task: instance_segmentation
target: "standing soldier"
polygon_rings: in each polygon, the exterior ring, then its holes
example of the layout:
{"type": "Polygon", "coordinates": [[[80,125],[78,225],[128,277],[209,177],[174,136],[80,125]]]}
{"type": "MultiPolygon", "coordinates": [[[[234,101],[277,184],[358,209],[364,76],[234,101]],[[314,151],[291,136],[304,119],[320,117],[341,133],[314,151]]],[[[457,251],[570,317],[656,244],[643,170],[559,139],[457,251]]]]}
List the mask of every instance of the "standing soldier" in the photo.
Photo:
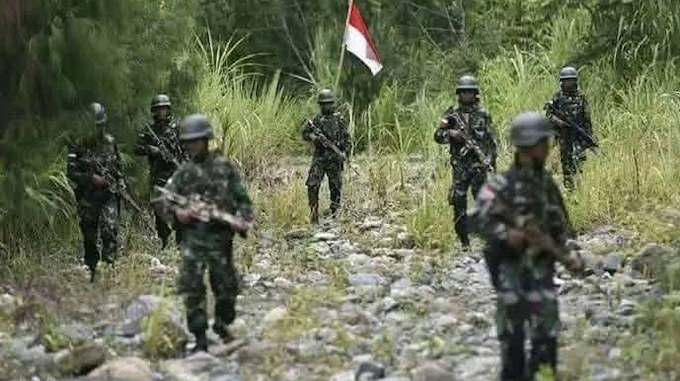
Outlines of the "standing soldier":
{"type": "Polygon", "coordinates": [[[585,95],[579,91],[577,70],[573,67],[564,67],[560,73],[561,90],[555,94],[551,100],[546,103],[546,114],[558,132],[564,185],[569,189],[574,189],[574,176],[581,171],[582,165],[586,158],[585,150],[591,148],[598,147],[594,138],[589,106],[585,95]]]}
{"type": "Polygon", "coordinates": [[[452,106],[444,112],[439,128],[435,132],[434,138],[437,143],[450,145],[451,164],[453,168],[453,183],[451,187],[449,198],[449,204],[453,206],[455,230],[464,249],[469,247],[466,210],[468,189],[472,188],[472,193],[475,198],[486,179],[486,174],[495,170],[497,153],[497,146],[495,142],[491,116],[487,110],[479,104],[479,87],[474,77],[466,75],[460,78],[456,90],[459,103],[457,107],[452,106]]]}
{"type": "MultiPolygon", "coordinates": [[[[179,134],[177,126],[171,119],[171,103],[169,97],[164,94],[158,94],[151,100],[151,111],[153,119],[153,125],[147,125],[145,130],[139,136],[136,142],[134,150],[135,154],[148,157],[149,165],[149,181],[152,191],[154,186],[164,186],[185,157],[179,141],[179,134]]],[[[156,211],[155,214],[155,223],[158,236],[161,240],[163,249],[167,244],[171,231],[170,227],[156,211]]],[[[175,231],[175,239],[178,245],[181,237],[180,231],[175,231]]]]}
{"type": "Polygon", "coordinates": [[[318,208],[319,190],[325,174],[327,175],[330,190],[331,210],[333,216],[337,215],[341,200],[342,176],[347,150],[351,144],[344,117],[335,109],[333,93],[330,89],[320,90],[318,97],[321,113],[312,119],[305,122],[302,134],[303,139],[314,144],[315,150],[307,181],[309,206],[311,210],[311,223],[318,223],[319,215],[318,208]]]}
{"type": "Polygon", "coordinates": [[[107,117],[104,107],[98,103],[93,103],[91,107],[94,117],[96,132],[91,138],[84,139],[83,143],[72,146],[68,156],[67,175],[72,183],[77,202],[79,221],[84,243],[84,262],[90,270],[91,281],[94,281],[97,265],[100,259],[100,254],[97,241],[99,235],[102,241],[102,259],[108,263],[112,263],[116,257],[119,209],[119,200],[113,188],[118,187],[124,187],[123,179],[120,169],[120,160],[117,145],[114,138],[104,131],[107,117]]]}
{"type": "Polygon", "coordinates": [[[246,236],[247,226],[253,219],[251,202],[236,168],[228,161],[221,157],[217,151],[209,151],[209,140],[213,138],[213,130],[206,116],[199,114],[187,116],[181,123],[180,140],[191,160],[184,163],[167,182],[166,190],[193,200],[200,200],[211,203],[224,212],[240,216],[242,224],[237,226],[225,224],[210,218],[201,218],[197,211],[187,206],[174,206],[166,200],[160,205],[164,216],[170,221],[174,221],[178,223],[182,232],[182,244],[185,251],[179,281],[179,292],[184,294],[189,329],[196,337],[196,350],[207,351],[206,330],[208,326],[206,290],[203,280],[204,272],[208,270],[210,282],[215,298],[215,317],[213,329],[225,342],[231,341],[232,337],[226,327],[235,319],[235,307],[238,291],[237,273],[232,258],[234,232],[246,236]]]}
{"type": "Polygon", "coordinates": [[[571,234],[570,222],[558,186],[544,168],[550,149],[549,139],[553,134],[549,120],[539,113],[528,112],[519,115],[513,122],[511,133],[512,144],[517,147],[514,164],[506,173],[494,176],[480,191],[472,218],[474,227],[488,243],[484,253],[492,282],[497,294],[497,331],[500,342],[502,367],[501,381],[532,380],[540,367],[546,366],[556,371],[559,323],[558,303],[553,277],[555,273],[555,261],[559,261],[572,271],[579,272],[583,269],[583,262],[575,252],[570,253],[564,245],[571,234]],[[525,353],[525,323],[531,343],[531,350],[528,362],[525,353]]]}

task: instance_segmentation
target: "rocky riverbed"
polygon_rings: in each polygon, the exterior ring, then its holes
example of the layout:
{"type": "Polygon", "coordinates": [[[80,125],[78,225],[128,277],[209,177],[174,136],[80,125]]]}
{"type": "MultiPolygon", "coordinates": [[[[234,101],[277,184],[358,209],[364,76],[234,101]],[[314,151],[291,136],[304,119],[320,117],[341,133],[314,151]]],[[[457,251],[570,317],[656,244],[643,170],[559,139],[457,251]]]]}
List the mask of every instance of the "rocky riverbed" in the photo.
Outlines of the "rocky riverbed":
{"type": "MultiPolygon", "coordinates": [[[[54,324],[46,333],[16,321],[13,327],[0,327],[0,380],[115,379],[135,381],[164,380],[188,381],[201,380],[231,381],[242,380],[333,380],[440,381],[449,380],[484,381],[496,379],[499,365],[498,349],[494,321],[494,294],[477,244],[471,252],[434,254],[415,248],[406,228],[396,218],[369,216],[358,222],[326,223],[313,230],[303,228],[288,231],[276,245],[259,246],[249,266],[242,271],[242,294],[238,300],[238,318],[230,327],[237,340],[225,345],[213,334],[210,352],[184,356],[183,351],[192,347],[191,336],[185,331],[180,300],[170,292],[166,295],[138,295],[123,304],[121,296],[104,296],[82,322],[75,318],[64,324],[54,324]]],[[[580,236],[577,241],[590,268],[588,277],[578,280],[560,269],[556,281],[559,287],[563,328],[561,336],[561,373],[593,380],[639,380],[635,370],[625,364],[621,343],[631,335],[641,301],[661,295],[658,287],[642,274],[670,250],[653,244],[628,256],[633,233],[603,226],[580,236]]],[[[34,303],[9,286],[0,291],[0,314],[17,317],[34,303]]],[[[169,284],[177,272],[176,260],[164,260],[179,255],[172,251],[159,258],[150,257],[148,275],[169,284]]]]}

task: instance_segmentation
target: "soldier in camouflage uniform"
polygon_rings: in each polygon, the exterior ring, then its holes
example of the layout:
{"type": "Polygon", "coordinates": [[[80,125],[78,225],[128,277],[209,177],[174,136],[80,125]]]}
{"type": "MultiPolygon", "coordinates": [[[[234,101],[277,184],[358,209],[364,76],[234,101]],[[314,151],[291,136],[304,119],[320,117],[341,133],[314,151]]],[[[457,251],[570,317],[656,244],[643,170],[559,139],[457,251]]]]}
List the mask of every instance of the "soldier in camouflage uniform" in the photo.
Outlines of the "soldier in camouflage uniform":
{"type": "Polygon", "coordinates": [[[582,165],[586,158],[585,152],[588,147],[568,123],[573,123],[581,127],[585,133],[594,138],[589,106],[586,97],[578,88],[578,74],[576,69],[572,67],[564,67],[560,73],[561,91],[557,92],[545,105],[546,114],[559,134],[560,150],[564,185],[569,189],[574,189],[574,177],[581,169],[582,165]]]}
{"type": "Polygon", "coordinates": [[[541,114],[529,112],[521,114],[514,120],[511,133],[511,141],[517,148],[514,165],[505,173],[497,175],[484,185],[478,196],[472,218],[474,228],[487,242],[484,254],[493,285],[497,293],[497,331],[500,342],[502,366],[501,381],[533,380],[539,368],[546,366],[556,371],[558,342],[557,335],[560,327],[557,297],[553,277],[555,273],[555,261],[561,262],[570,270],[577,272],[583,270],[583,263],[578,255],[569,252],[565,247],[566,240],[572,234],[569,219],[558,187],[544,166],[550,147],[549,139],[553,134],[549,121],[541,114]],[[525,333],[531,341],[531,352],[527,362],[525,351],[525,333]]]}
{"type": "Polygon", "coordinates": [[[495,170],[497,150],[491,116],[487,110],[481,106],[478,97],[480,89],[475,78],[471,76],[462,76],[459,81],[456,91],[459,103],[457,107],[451,106],[443,115],[439,127],[434,134],[434,138],[437,143],[450,145],[451,164],[453,168],[453,183],[450,190],[449,203],[453,208],[455,230],[464,249],[469,248],[469,242],[467,224],[467,193],[471,187],[474,198],[486,179],[487,172],[495,170]]]}
{"type": "MultiPolygon", "coordinates": [[[[215,318],[213,329],[226,343],[232,339],[227,327],[235,318],[235,307],[238,291],[237,273],[233,263],[233,237],[235,232],[245,237],[246,229],[237,229],[214,221],[200,222],[189,209],[174,208],[168,203],[162,203],[161,208],[166,220],[178,223],[182,232],[182,244],[185,252],[179,280],[179,292],[184,294],[189,330],[196,336],[196,350],[207,350],[206,330],[208,325],[206,291],[203,280],[204,272],[208,270],[210,282],[215,298],[215,318]]],[[[222,211],[240,216],[246,221],[253,221],[251,201],[236,169],[230,162],[220,156],[217,151],[209,151],[208,147],[209,139],[213,138],[212,126],[204,115],[196,114],[187,117],[182,121],[180,139],[191,160],[182,165],[168,181],[166,187],[169,191],[188,197],[198,195],[203,199],[217,205],[222,211]]]]}
{"type": "MultiPolygon", "coordinates": [[[[311,223],[318,223],[319,214],[318,209],[319,191],[324,175],[328,176],[332,214],[336,215],[340,207],[342,182],[342,175],[344,167],[343,161],[334,151],[323,144],[322,139],[314,132],[310,122],[305,121],[302,136],[305,141],[309,141],[315,145],[315,150],[307,181],[309,206],[311,210],[311,223]]],[[[321,113],[310,120],[324,135],[345,154],[350,145],[350,140],[344,117],[335,110],[334,97],[331,90],[325,89],[320,92],[318,97],[321,113]]]]}
{"type": "Polygon", "coordinates": [[[97,265],[101,257],[108,263],[112,263],[116,257],[119,210],[119,200],[116,194],[111,191],[112,182],[116,182],[123,186],[123,179],[120,169],[120,160],[117,145],[114,138],[105,132],[107,117],[104,107],[98,103],[91,104],[96,130],[96,134],[71,147],[68,157],[67,166],[67,175],[72,184],[76,198],[79,221],[84,243],[84,262],[90,270],[92,282],[95,276],[97,265]],[[102,239],[102,251],[101,255],[97,244],[98,236],[102,239]]]}
{"type": "MultiPolygon", "coordinates": [[[[180,164],[185,161],[185,155],[179,141],[179,133],[176,123],[171,120],[171,103],[169,97],[164,94],[158,94],[151,100],[151,111],[154,124],[146,126],[137,139],[134,150],[135,154],[148,157],[150,171],[149,180],[152,192],[154,186],[164,186],[180,164]]],[[[155,225],[158,236],[161,240],[163,248],[165,248],[172,229],[156,211],[155,216],[155,225]]],[[[181,237],[180,231],[175,231],[175,238],[178,245],[181,237]]]]}

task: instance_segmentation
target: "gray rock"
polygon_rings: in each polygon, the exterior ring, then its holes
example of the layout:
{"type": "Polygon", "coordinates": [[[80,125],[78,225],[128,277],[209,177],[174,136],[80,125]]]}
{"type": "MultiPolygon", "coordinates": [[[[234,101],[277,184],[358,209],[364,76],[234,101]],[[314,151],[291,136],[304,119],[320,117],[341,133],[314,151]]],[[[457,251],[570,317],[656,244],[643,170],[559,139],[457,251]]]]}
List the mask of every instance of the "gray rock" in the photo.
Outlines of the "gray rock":
{"type": "Polygon", "coordinates": [[[319,242],[324,241],[332,241],[337,239],[337,235],[333,233],[329,232],[317,232],[313,237],[314,240],[319,242]]]}
{"type": "Polygon", "coordinates": [[[126,358],[120,358],[107,362],[103,365],[88,374],[88,378],[119,379],[129,381],[153,381],[154,379],[150,364],[148,361],[139,358],[131,357],[126,358]]]}
{"type": "Polygon", "coordinates": [[[287,240],[297,240],[302,239],[308,236],[310,232],[306,229],[302,228],[299,229],[294,229],[289,231],[285,233],[284,238],[287,240]]]}
{"type": "Polygon", "coordinates": [[[364,219],[364,220],[359,227],[361,231],[374,230],[381,228],[383,224],[383,220],[381,218],[373,216],[369,216],[364,219]]]}
{"type": "Polygon", "coordinates": [[[386,371],[384,365],[377,362],[371,361],[365,361],[360,363],[355,374],[355,381],[373,381],[377,380],[382,379],[386,376],[386,371]]]}
{"type": "Polygon", "coordinates": [[[619,306],[617,310],[617,314],[624,316],[630,316],[634,314],[638,306],[639,305],[635,302],[630,300],[624,299],[623,299],[619,305],[619,306]]]}
{"type": "Polygon", "coordinates": [[[4,314],[9,315],[13,312],[16,307],[18,303],[17,298],[12,295],[8,293],[0,294],[0,313],[4,314]]]}
{"type": "Polygon", "coordinates": [[[199,352],[191,356],[183,359],[172,360],[166,361],[161,364],[161,369],[166,375],[165,380],[172,381],[201,381],[205,380],[234,381],[241,381],[241,378],[237,375],[238,369],[238,365],[234,363],[224,361],[204,352],[199,352]]]}
{"type": "Polygon", "coordinates": [[[603,262],[603,270],[611,274],[617,273],[622,268],[623,260],[621,256],[617,253],[611,253],[606,256],[603,262]]]}
{"type": "Polygon", "coordinates": [[[350,284],[355,287],[368,286],[384,286],[387,282],[385,278],[377,274],[371,273],[357,273],[359,274],[354,274],[350,276],[349,281],[350,284]]]}
{"type": "Polygon", "coordinates": [[[354,372],[348,371],[336,374],[332,376],[331,375],[330,381],[354,381],[354,372]]]}
{"type": "Polygon", "coordinates": [[[247,362],[257,362],[262,361],[269,357],[273,353],[278,350],[277,346],[271,343],[267,342],[252,342],[240,349],[237,353],[238,359],[240,363],[247,362]]]}
{"type": "Polygon", "coordinates": [[[142,329],[141,324],[144,319],[150,315],[153,310],[157,307],[161,300],[160,297],[153,295],[141,295],[132,302],[126,310],[125,315],[125,319],[118,328],[118,334],[127,337],[132,337],[141,333],[142,329]]]}
{"type": "Polygon", "coordinates": [[[58,370],[62,375],[67,376],[74,375],[78,376],[83,375],[95,369],[104,363],[106,356],[106,351],[102,344],[95,342],[90,342],[74,348],[73,350],[64,350],[56,354],[54,359],[58,370]]]}
{"type": "Polygon", "coordinates": [[[635,270],[640,272],[654,276],[659,271],[660,271],[669,260],[670,254],[670,250],[664,247],[654,244],[649,244],[642,249],[633,259],[630,266],[635,270]]]}
{"type": "Polygon", "coordinates": [[[272,328],[281,320],[285,318],[288,314],[288,310],[282,306],[278,306],[267,313],[264,317],[262,322],[264,326],[268,328],[272,328]]]}
{"type": "Polygon", "coordinates": [[[444,369],[438,364],[433,362],[429,362],[422,365],[418,367],[412,371],[412,376],[415,381],[455,381],[456,379],[454,374],[444,369]]]}
{"type": "Polygon", "coordinates": [[[54,333],[62,337],[66,342],[66,346],[77,346],[82,344],[92,339],[94,335],[94,333],[92,329],[85,325],[80,323],[72,323],[66,324],[60,326],[55,329],[54,333]]]}

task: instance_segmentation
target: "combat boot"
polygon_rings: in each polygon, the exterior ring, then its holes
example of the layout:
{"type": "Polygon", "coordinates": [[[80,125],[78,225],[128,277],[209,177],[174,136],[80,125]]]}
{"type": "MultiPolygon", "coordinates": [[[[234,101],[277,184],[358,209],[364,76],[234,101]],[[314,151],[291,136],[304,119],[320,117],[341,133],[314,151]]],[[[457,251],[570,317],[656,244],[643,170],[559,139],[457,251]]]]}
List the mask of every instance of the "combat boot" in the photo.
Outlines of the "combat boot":
{"type": "Polygon", "coordinates": [[[208,341],[205,333],[195,334],[196,339],[195,343],[195,347],[193,348],[192,353],[196,353],[201,351],[206,352],[208,352],[208,341]]]}
{"type": "Polygon", "coordinates": [[[310,222],[313,224],[318,224],[319,222],[319,216],[318,205],[314,205],[316,206],[311,207],[311,211],[310,222]]]}

